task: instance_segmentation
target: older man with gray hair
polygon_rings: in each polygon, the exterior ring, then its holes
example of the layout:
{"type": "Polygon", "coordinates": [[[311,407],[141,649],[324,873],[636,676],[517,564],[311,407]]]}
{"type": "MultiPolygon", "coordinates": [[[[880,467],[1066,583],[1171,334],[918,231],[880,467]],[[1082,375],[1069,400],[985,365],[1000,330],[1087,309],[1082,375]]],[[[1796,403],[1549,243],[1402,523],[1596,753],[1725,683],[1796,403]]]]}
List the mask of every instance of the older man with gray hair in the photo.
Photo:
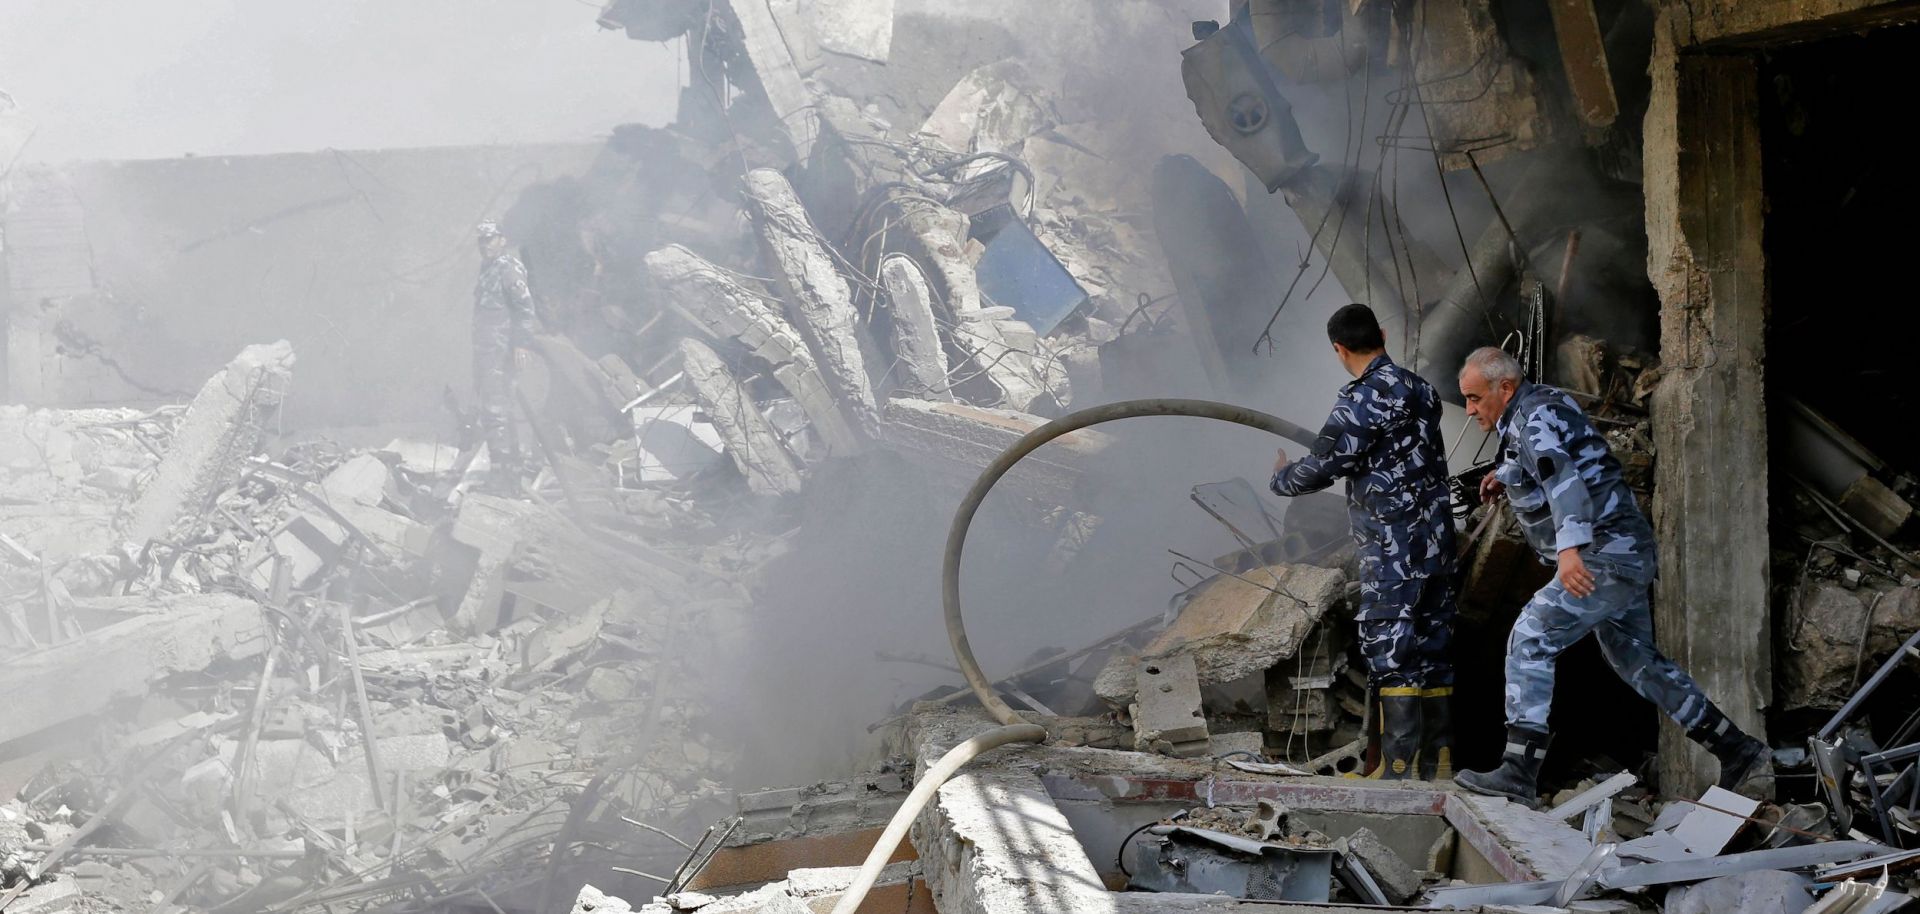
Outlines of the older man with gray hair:
{"type": "Polygon", "coordinates": [[[1497,431],[1502,441],[1498,467],[1481,483],[1482,498],[1491,499],[1504,491],[1531,547],[1557,574],[1523,609],[1510,635],[1506,666],[1506,711],[1509,735],[1500,768],[1489,772],[1461,772],[1455,782],[1476,793],[1506,797],[1533,807],[1537,802],[1536,780],[1546,753],[1556,662],[1561,653],[1592,632],[1607,662],[1638,694],[1652,702],[1717,757],[1722,788],[1734,789],[1762,770],[1769,754],[1766,744],[1742,732],[1707,697],[1693,679],[1654,647],[1649,592],[1656,570],[1654,532],[1622,477],[1620,464],[1573,398],[1556,388],[1525,382],[1519,362],[1499,348],[1485,347],[1470,354],[1458,379],[1469,413],[1484,431],[1497,431]]]}

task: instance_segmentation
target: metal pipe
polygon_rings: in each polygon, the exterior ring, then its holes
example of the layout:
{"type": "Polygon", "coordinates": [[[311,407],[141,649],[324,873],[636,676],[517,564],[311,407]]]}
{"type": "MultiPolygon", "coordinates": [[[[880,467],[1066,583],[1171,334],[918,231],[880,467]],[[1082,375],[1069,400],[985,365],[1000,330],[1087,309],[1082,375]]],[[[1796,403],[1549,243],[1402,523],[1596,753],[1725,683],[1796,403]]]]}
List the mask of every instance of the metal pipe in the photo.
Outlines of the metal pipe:
{"type": "Polygon", "coordinates": [[[976,513],[995,484],[1025,456],[1054,439],[1090,426],[1123,419],[1152,416],[1184,416],[1219,420],[1267,431],[1311,448],[1318,436],[1299,426],[1262,412],[1208,400],[1154,398],[1118,402],[1078,411],[1049,422],[1023,436],[984,469],[957,510],[949,532],[943,567],[943,604],[946,624],[957,663],[979,702],[1002,726],[981,734],[951,749],[923,775],[867,856],[857,876],[832,910],[832,914],[851,914],[858,909],[913,822],[942,785],[972,759],[993,748],[1018,742],[1044,742],[1046,729],[1023,721],[993,690],[991,681],[981,672],[966,635],[959,595],[959,573],[966,537],[976,513]]]}

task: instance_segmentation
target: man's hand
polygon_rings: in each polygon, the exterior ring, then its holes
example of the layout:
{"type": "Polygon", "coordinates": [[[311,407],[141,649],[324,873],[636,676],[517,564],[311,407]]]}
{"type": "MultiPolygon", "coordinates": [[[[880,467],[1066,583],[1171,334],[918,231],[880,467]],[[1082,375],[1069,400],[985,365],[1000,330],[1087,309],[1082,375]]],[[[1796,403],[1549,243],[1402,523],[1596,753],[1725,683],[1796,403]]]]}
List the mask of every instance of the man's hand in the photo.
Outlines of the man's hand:
{"type": "Polygon", "coordinates": [[[1499,497],[1504,491],[1505,486],[1490,472],[1481,479],[1479,486],[1479,493],[1483,503],[1490,502],[1499,497]]]}
{"type": "Polygon", "coordinates": [[[1558,552],[1558,569],[1556,577],[1565,590],[1577,598],[1584,598],[1592,594],[1595,588],[1594,577],[1587,569],[1579,553],[1578,548],[1568,548],[1558,552]]]}
{"type": "Polygon", "coordinates": [[[1282,472],[1287,467],[1290,462],[1287,453],[1282,449],[1277,449],[1277,458],[1274,467],[1274,472],[1276,475],[1282,472]]]}

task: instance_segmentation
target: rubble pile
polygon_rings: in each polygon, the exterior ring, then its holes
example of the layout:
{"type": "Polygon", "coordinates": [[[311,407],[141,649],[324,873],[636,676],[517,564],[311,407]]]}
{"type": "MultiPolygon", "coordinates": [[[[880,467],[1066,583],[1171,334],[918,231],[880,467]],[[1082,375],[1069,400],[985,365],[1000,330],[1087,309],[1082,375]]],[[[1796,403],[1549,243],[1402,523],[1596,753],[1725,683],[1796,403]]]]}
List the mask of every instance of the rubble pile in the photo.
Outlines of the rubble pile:
{"type": "Polygon", "coordinates": [[[680,845],[731,810],[731,751],[711,734],[701,684],[721,644],[744,620],[755,568],[780,550],[774,537],[715,527],[714,518],[669,491],[618,486],[617,463],[604,470],[611,496],[584,522],[548,502],[558,484],[548,472],[519,500],[472,493],[474,455],[405,439],[377,449],[348,449],[324,440],[297,441],[266,457],[276,400],[258,395],[262,372],[284,385],[292,354],[282,345],[251,348],[184,410],[8,411],[3,418],[6,578],[0,681],[21,710],[0,721],[0,745],[92,720],[43,754],[46,761],[0,809],[0,902],[11,910],[56,911],[85,902],[92,910],[439,910],[449,903],[541,905],[546,891],[568,896],[584,860],[670,874],[688,857],[680,845]],[[124,539],[141,528],[163,531],[141,542],[124,539]]]}

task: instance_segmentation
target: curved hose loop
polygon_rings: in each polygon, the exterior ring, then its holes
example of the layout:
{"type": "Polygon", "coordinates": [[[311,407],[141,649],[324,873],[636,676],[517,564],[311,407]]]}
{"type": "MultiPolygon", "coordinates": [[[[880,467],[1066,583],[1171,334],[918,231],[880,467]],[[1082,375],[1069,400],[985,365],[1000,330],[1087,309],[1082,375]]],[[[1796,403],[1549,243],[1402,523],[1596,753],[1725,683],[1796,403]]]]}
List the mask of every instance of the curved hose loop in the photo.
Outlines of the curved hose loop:
{"type": "Polygon", "coordinates": [[[1151,416],[1184,416],[1219,420],[1270,432],[1311,448],[1317,437],[1304,428],[1265,413],[1213,401],[1190,399],[1155,398],[1123,401],[1082,410],[1057,418],[1026,434],[985,469],[962,502],[951,525],[944,558],[943,597],[945,620],[957,663],[979,701],[1002,726],[981,734],[951,749],[923,775],[866,858],[856,878],[833,908],[832,914],[852,914],[860,906],[915,819],[941,786],[969,761],[990,749],[1017,742],[1042,743],[1046,737],[1045,728],[1025,722],[999,697],[977,665],[965,631],[959,595],[959,573],[966,536],[978,509],[994,486],[1019,460],[1056,438],[1087,427],[1121,419],[1151,416]]]}
{"type": "Polygon", "coordinates": [[[1051,421],[1022,437],[984,470],[959,507],[950,528],[943,570],[943,601],[946,625],[956,661],[975,695],[991,715],[1004,726],[1024,723],[996,693],[975,660],[965,629],[960,600],[959,573],[966,536],[978,509],[999,479],[1028,454],[1056,438],[1090,426],[1123,419],[1150,416],[1184,416],[1214,419],[1263,430],[1312,448],[1316,435],[1297,425],[1262,412],[1213,401],[1190,399],[1155,398],[1123,401],[1081,410],[1051,421]]]}

